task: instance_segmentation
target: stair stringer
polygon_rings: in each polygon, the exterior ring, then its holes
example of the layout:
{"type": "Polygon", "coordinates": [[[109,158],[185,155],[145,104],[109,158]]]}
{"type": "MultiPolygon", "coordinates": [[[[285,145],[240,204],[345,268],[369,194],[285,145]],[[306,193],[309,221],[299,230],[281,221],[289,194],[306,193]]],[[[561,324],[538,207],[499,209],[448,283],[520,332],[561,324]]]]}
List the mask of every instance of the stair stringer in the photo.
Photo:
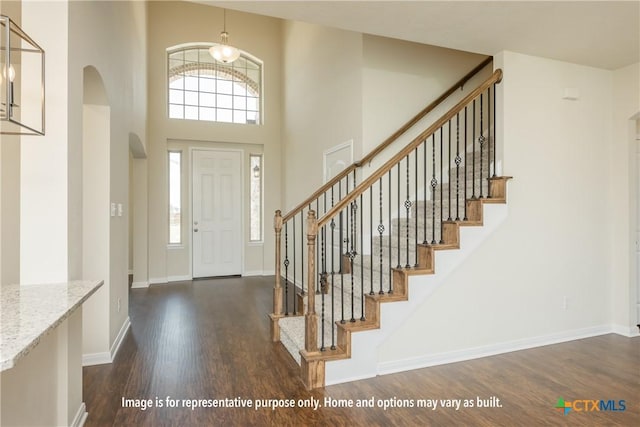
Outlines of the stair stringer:
{"type": "Polygon", "coordinates": [[[408,279],[408,300],[389,303],[382,303],[380,307],[380,328],[351,334],[351,357],[347,359],[325,361],[325,385],[336,384],[374,377],[379,374],[378,363],[379,348],[384,344],[385,340],[405,322],[418,308],[422,306],[432,293],[445,283],[450,275],[506,220],[508,213],[508,204],[501,204],[483,203],[483,225],[475,227],[471,226],[460,226],[460,248],[452,250],[435,250],[435,272],[431,275],[411,275],[408,279]]]}

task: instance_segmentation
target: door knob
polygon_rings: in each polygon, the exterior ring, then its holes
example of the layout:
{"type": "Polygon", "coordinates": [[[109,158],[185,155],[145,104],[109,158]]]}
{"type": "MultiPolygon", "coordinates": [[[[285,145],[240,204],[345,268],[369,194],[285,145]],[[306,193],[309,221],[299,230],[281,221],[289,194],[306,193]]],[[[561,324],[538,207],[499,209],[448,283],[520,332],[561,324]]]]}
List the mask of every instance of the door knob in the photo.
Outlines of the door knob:
{"type": "Polygon", "coordinates": [[[194,232],[198,232],[198,229],[196,228],[194,228],[194,232]]]}

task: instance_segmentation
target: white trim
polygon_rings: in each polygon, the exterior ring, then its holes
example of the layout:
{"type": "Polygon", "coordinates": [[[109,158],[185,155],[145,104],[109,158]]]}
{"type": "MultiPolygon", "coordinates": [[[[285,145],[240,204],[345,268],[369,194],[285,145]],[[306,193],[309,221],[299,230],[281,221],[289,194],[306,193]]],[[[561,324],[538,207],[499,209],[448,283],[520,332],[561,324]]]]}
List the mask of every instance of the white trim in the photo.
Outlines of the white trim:
{"type": "Polygon", "coordinates": [[[561,332],[542,336],[526,338],[472,348],[393,361],[382,362],[378,363],[377,370],[379,375],[389,374],[428,367],[464,361],[511,352],[587,338],[612,333],[612,325],[597,326],[561,332]]]}
{"type": "Polygon", "coordinates": [[[271,276],[275,275],[275,270],[263,270],[263,271],[262,275],[265,276],[271,276]]]}
{"type": "Polygon", "coordinates": [[[149,278],[149,284],[164,284],[168,283],[167,277],[163,277],[159,278],[149,278]]]}
{"type": "Polygon", "coordinates": [[[247,277],[260,276],[264,276],[264,272],[260,270],[255,270],[257,271],[247,271],[243,272],[242,277],[247,277]]]}
{"type": "Polygon", "coordinates": [[[128,270],[128,275],[133,275],[134,273],[132,269],[128,270]]]}
{"type": "Polygon", "coordinates": [[[168,276],[167,278],[167,282],[171,282],[188,281],[192,280],[192,276],[190,275],[179,275],[177,276],[168,276]]]}
{"type": "Polygon", "coordinates": [[[150,283],[149,281],[143,281],[139,282],[133,282],[131,286],[132,289],[147,288],[149,287],[150,283]]]}
{"type": "Polygon", "coordinates": [[[611,327],[613,333],[630,338],[632,337],[636,337],[640,336],[640,332],[638,327],[637,326],[629,327],[621,325],[613,324],[611,327]]]}
{"type": "Polygon", "coordinates": [[[354,163],[353,146],[353,139],[352,139],[323,151],[323,183],[326,183],[331,177],[327,177],[327,157],[331,154],[333,154],[346,149],[349,149],[349,155],[350,163],[345,165],[345,169],[349,166],[354,163]]]}
{"type": "Polygon", "coordinates": [[[76,413],[73,420],[70,425],[72,427],[82,427],[86,421],[88,416],[88,412],[86,410],[86,406],[84,402],[82,402],[76,413]]]}
{"type": "Polygon", "coordinates": [[[127,317],[123,323],[123,324],[111,347],[109,352],[83,354],[82,359],[82,366],[91,366],[112,363],[119,350],[124,339],[131,325],[129,316],[127,317]]]}
{"type": "Polygon", "coordinates": [[[92,366],[112,363],[111,356],[109,352],[102,352],[100,353],[95,353],[83,354],[82,359],[82,366],[92,366]]]}
{"type": "Polygon", "coordinates": [[[118,352],[127,333],[131,325],[129,316],[127,316],[124,322],[110,349],[111,362],[113,361],[118,352]]]}

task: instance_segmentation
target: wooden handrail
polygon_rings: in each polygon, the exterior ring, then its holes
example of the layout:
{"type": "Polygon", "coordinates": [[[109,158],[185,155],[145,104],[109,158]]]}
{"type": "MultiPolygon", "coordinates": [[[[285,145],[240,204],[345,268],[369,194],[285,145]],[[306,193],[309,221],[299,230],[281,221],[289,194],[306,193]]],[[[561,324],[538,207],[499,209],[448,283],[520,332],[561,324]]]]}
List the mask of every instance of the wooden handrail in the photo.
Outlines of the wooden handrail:
{"type": "Polygon", "coordinates": [[[326,224],[350,203],[354,201],[358,196],[368,189],[385,174],[395,166],[429,137],[463,109],[489,87],[495,83],[499,83],[502,79],[502,70],[498,69],[486,80],[478,87],[470,93],[427,129],[415,138],[399,152],[386,162],[376,171],[369,176],[357,186],[347,195],[336,203],[322,218],[318,219],[317,224],[318,229],[326,224]]]}
{"type": "Polygon", "coordinates": [[[368,163],[398,138],[445,100],[459,88],[464,86],[464,84],[468,81],[477,73],[490,63],[492,62],[493,57],[489,56],[441,95],[400,128],[393,134],[380,144],[356,164],[358,166],[368,163]]]}
{"type": "Polygon", "coordinates": [[[371,161],[391,144],[434,109],[454,92],[477,74],[477,73],[493,61],[493,57],[489,56],[448,89],[435,100],[417,114],[360,160],[355,162],[341,172],[322,186],[306,199],[289,212],[281,217],[284,224],[285,223],[316,199],[354,170],[371,161]]]}

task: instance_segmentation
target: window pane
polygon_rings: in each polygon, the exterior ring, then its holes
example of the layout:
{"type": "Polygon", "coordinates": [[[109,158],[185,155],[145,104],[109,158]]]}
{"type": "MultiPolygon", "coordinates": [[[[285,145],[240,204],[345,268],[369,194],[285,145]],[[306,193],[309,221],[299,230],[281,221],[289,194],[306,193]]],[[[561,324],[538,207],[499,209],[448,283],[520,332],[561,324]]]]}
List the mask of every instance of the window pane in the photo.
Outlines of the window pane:
{"type": "Polygon", "coordinates": [[[253,97],[248,97],[247,100],[247,110],[257,111],[258,109],[258,105],[257,98],[253,97]]]}
{"type": "Polygon", "coordinates": [[[171,80],[169,87],[172,89],[183,89],[184,87],[184,79],[181,77],[179,77],[172,81],[171,80]]]}
{"type": "Polygon", "coordinates": [[[222,122],[228,122],[228,123],[232,122],[232,110],[224,109],[217,109],[217,121],[222,122]]]}
{"type": "Polygon", "coordinates": [[[228,95],[217,95],[217,106],[221,108],[226,108],[231,109],[232,107],[232,97],[228,95]]]}
{"type": "Polygon", "coordinates": [[[234,96],[233,100],[234,104],[234,109],[237,110],[246,110],[247,105],[246,98],[247,97],[239,96],[234,96]]]}
{"type": "Polygon", "coordinates": [[[184,102],[184,92],[179,90],[176,90],[172,89],[171,91],[170,89],[169,102],[172,104],[183,104],[184,102]]]}
{"type": "Polygon", "coordinates": [[[185,106],[185,119],[198,120],[198,107],[196,106],[185,106]]]}
{"type": "Polygon", "coordinates": [[[200,120],[211,121],[215,121],[215,109],[213,108],[209,108],[201,107],[200,110],[200,120]]]}
{"type": "Polygon", "coordinates": [[[198,77],[188,76],[184,79],[185,81],[185,89],[197,91],[198,89],[198,77]]]}
{"type": "Polygon", "coordinates": [[[169,244],[177,244],[181,243],[181,152],[169,152],[169,244]]]}
{"type": "Polygon", "coordinates": [[[175,105],[171,104],[169,107],[169,117],[172,118],[183,119],[184,117],[184,107],[181,105],[175,105]]]}
{"type": "Polygon", "coordinates": [[[215,107],[215,94],[204,93],[200,93],[200,105],[206,107],[215,107]]]}
{"type": "Polygon", "coordinates": [[[217,90],[218,88],[218,93],[225,94],[232,94],[232,87],[233,83],[231,81],[223,80],[219,80],[218,83],[217,90]]]}
{"type": "Polygon", "coordinates": [[[200,82],[200,89],[201,91],[214,93],[216,89],[215,80],[215,79],[208,77],[201,77],[200,82]]]}
{"type": "Polygon", "coordinates": [[[250,178],[251,182],[250,197],[250,241],[262,241],[262,178],[263,174],[262,157],[261,155],[250,155],[250,178]]]}
{"type": "Polygon", "coordinates": [[[192,92],[187,91],[186,93],[185,91],[185,99],[184,101],[185,105],[189,105],[196,106],[198,105],[198,92],[192,92]]]}
{"type": "Polygon", "coordinates": [[[247,115],[246,111],[239,111],[235,110],[233,111],[234,123],[237,123],[246,124],[247,120],[247,115]]]}

